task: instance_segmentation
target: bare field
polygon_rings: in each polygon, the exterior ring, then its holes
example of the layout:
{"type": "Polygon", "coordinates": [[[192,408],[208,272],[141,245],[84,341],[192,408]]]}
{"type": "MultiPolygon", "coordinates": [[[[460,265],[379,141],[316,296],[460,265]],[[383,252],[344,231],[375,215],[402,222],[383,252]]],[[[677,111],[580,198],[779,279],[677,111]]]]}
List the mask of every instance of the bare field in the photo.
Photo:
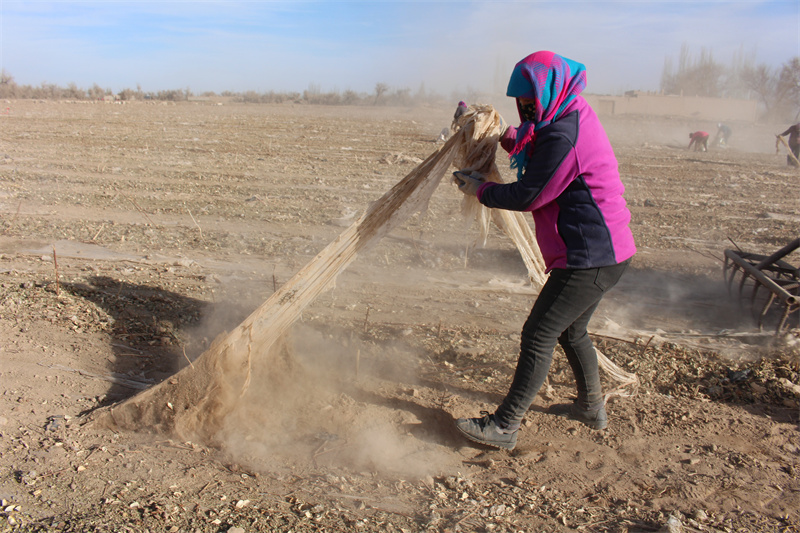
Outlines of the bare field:
{"type": "MultiPolygon", "coordinates": [[[[626,276],[597,312],[591,328],[600,349],[642,382],[634,395],[609,402],[610,429],[597,433],[543,411],[573,394],[572,378],[563,354],[557,352],[549,387],[534,403],[514,453],[479,449],[458,438],[452,420],[495,407],[507,389],[515,364],[519,332],[535,297],[512,241],[496,230],[484,249],[471,248],[477,234],[460,217],[460,192],[444,180],[428,207],[363,255],[305,313],[293,332],[293,358],[280,368],[255,368],[252,384],[216,443],[192,442],[161,434],[117,433],[84,425],[85,415],[164,380],[205,351],[216,335],[235,327],[377,199],[437,148],[436,137],[451,121],[453,109],[185,103],[174,105],[15,101],[0,119],[0,453],[0,531],[482,531],[658,531],[672,515],[689,531],[799,531],[800,499],[797,367],[790,348],[757,331],[749,314],[728,297],[721,275],[724,248],[771,253],[798,236],[800,174],[775,153],[776,126],[735,124],[730,146],[701,153],[686,151],[689,131],[716,127],[679,118],[603,117],[619,160],[639,252],[626,276]]],[[[497,166],[511,176],[501,154],[497,166]]]]}

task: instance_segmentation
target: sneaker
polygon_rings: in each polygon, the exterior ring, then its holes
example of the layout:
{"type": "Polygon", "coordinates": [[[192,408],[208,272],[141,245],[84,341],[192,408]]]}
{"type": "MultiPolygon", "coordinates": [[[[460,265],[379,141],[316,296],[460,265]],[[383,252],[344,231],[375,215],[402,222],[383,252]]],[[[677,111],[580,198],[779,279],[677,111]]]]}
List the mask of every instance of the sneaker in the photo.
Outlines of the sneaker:
{"type": "Polygon", "coordinates": [[[606,428],[608,424],[607,414],[603,405],[596,409],[589,410],[581,408],[577,401],[569,404],[559,404],[553,405],[548,409],[548,413],[578,421],[595,430],[601,430],[606,428]]]}
{"type": "Polygon", "coordinates": [[[498,424],[494,416],[487,411],[481,411],[482,418],[459,418],[456,422],[456,426],[459,431],[470,440],[482,444],[509,450],[513,450],[517,440],[518,428],[510,429],[501,428],[498,424]]]}

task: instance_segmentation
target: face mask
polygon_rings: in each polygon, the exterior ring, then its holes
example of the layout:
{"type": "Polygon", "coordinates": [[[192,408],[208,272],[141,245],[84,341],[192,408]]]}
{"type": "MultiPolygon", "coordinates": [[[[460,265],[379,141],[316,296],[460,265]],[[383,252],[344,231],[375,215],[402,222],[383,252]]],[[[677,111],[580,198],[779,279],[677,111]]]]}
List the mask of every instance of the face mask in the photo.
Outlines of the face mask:
{"type": "Polygon", "coordinates": [[[526,121],[535,121],[535,117],[536,107],[535,103],[530,103],[528,104],[520,104],[520,108],[523,120],[526,121]]]}

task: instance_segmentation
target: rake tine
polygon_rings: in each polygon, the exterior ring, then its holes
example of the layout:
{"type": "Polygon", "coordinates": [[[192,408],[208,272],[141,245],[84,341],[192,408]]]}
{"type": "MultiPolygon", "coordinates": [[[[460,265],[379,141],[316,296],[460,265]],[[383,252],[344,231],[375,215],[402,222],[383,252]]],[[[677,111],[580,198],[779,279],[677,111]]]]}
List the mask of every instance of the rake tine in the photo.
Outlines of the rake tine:
{"type": "Polygon", "coordinates": [[[774,294],[770,292],[768,297],[764,305],[758,318],[758,322],[759,332],[763,331],[763,324],[767,313],[775,298],[774,294]]]}

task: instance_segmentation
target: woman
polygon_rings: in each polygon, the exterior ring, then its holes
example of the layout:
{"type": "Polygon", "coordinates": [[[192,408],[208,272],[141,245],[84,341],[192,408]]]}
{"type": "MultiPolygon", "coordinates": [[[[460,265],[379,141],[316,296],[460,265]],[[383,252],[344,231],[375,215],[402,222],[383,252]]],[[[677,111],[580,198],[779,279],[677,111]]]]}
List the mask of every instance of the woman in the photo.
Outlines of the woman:
{"type": "Polygon", "coordinates": [[[575,403],[553,406],[550,412],[579,420],[593,429],[604,429],[607,425],[597,355],[587,331],[589,320],[604,294],[616,284],[636,251],[616,159],[606,134],[595,113],[580,94],[587,82],[584,65],[549,52],[541,51],[530,55],[517,64],[510,78],[507,95],[515,98],[521,122],[519,128],[510,127],[502,136],[501,145],[510,153],[511,167],[517,170],[517,182],[502,184],[482,181],[480,176],[457,173],[460,189],[466,194],[476,195],[481,203],[492,208],[531,212],[535,223],[536,237],[549,275],[522,330],[520,354],[512,384],[504,400],[494,413],[483,412],[480,418],[461,418],[455,424],[462,434],[476,442],[510,450],[514,448],[522,419],[547,377],[556,343],[562,346],[576,379],[577,399],[575,403]]]}

